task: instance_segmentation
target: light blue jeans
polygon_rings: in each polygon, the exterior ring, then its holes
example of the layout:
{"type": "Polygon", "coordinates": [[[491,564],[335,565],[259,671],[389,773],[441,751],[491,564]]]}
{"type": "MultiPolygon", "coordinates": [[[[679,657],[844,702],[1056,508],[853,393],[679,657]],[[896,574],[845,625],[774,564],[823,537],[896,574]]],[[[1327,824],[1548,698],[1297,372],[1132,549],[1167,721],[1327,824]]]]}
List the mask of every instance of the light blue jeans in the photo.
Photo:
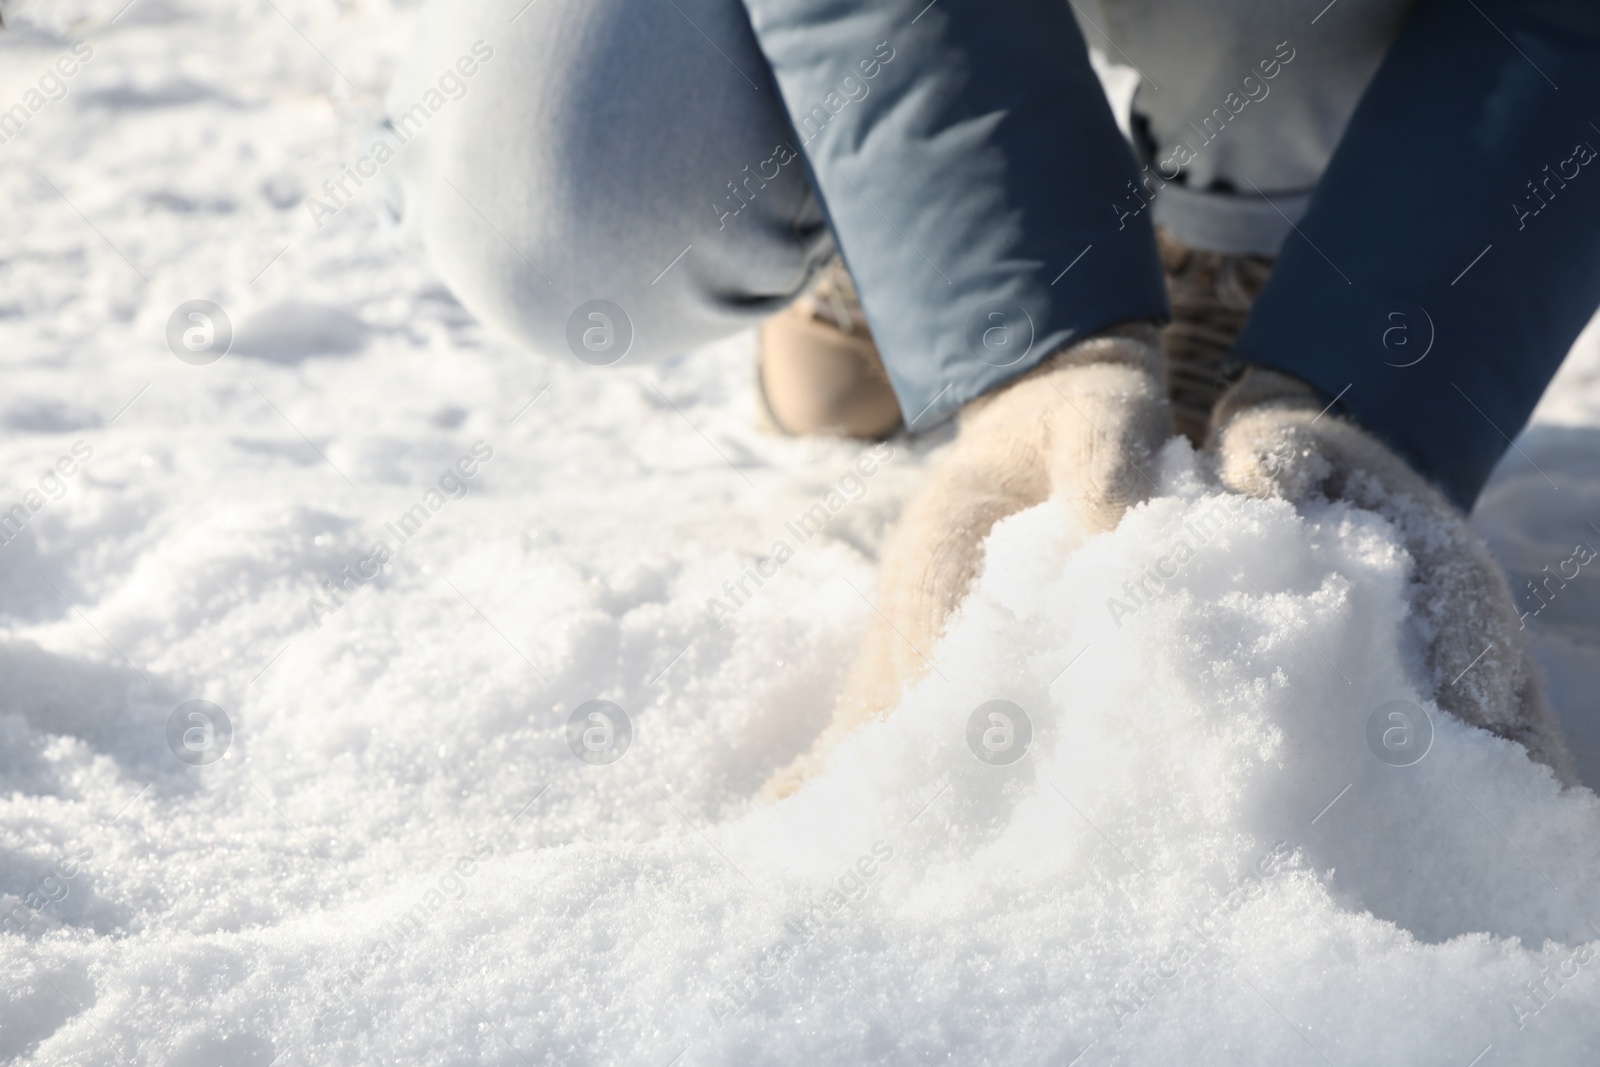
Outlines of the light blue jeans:
{"type": "Polygon", "coordinates": [[[739,0],[536,0],[441,0],[425,8],[414,47],[386,97],[393,135],[410,137],[384,172],[393,211],[447,285],[474,314],[536,352],[601,364],[671,355],[731,334],[777,311],[803,291],[835,246],[771,77],[739,0]],[[586,310],[603,300],[622,312],[586,310]],[[577,348],[569,343],[569,324],[576,326],[577,348]]]}

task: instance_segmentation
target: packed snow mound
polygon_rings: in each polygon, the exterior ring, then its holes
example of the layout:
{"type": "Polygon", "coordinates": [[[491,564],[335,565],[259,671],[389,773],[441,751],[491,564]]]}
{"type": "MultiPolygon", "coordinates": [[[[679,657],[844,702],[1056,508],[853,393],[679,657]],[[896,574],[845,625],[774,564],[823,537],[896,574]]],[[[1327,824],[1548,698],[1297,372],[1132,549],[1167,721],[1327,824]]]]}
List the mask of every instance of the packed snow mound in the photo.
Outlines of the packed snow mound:
{"type": "MultiPolygon", "coordinates": [[[[756,806],[749,776],[704,781],[742,731],[768,769],[793,752],[779,722],[752,731],[745,702],[765,665],[724,645],[691,699],[635,709],[633,746],[609,765],[577,761],[566,743],[566,705],[515,716],[476,681],[475,640],[440,631],[423,678],[374,661],[365,684],[383,695],[391,754],[370,742],[361,709],[284,705],[238,736],[250,764],[297,736],[332,773],[273,797],[247,766],[123,769],[149,779],[139,842],[106,828],[108,799],[35,796],[53,825],[7,861],[7,905],[25,908],[28,889],[47,898],[21,935],[4,939],[9,1053],[31,1062],[297,1063],[750,1062],[1154,1063],[1467,1062],[1492,1045],[1500,1062],[1574,1062],[1600,1038],[1593,886],[1600,877],[1600,804],[1587,788],[1564,790],[1517,746],[1451,720],[1422,691],[1405,601],[1409,559],[1385,519],[1344,505],[1249,500],[1220,492],[1176,441],[1165,454],[1164,492],[1109,533],[1087,538],[1055,502],[1015,515],[994,530],[983,576],[920,683],[895,713],[848,740],[824,774],[784,803],[756,806]],[[1014,763],[977,758],[972,713],[995,699],[1021,710],[1032,740],[1014,763]],[[1371,741],[1373,712],[1407,701],[1428,744],[1399,761],[1371,741]],[[487,760],[515,762],[519,784],[485,804],[451,797],[487,760]],[[1129,582],[1182,556],[1177,574],[1126,612],[1129,582]],[[376,811],[362,799],[365,783],[414,798],[406,811],[376,811]],[[398,885],[380,875],[400,852],[429,857],[398,885]]],[[[404,619],[406,590],[366,592],[373,610],[404,619]]],[[[776,644],[778,619],[752,620],[739,644],[776,644]]],[[[55,737],[38,758],[63,762],[86,741],[55,737]]],[[[50,725],[9,716],[16,739],[42,741],[50,725]]],[[[47,671],[39,651],[10,650],[17,671],[47,671]]]]}

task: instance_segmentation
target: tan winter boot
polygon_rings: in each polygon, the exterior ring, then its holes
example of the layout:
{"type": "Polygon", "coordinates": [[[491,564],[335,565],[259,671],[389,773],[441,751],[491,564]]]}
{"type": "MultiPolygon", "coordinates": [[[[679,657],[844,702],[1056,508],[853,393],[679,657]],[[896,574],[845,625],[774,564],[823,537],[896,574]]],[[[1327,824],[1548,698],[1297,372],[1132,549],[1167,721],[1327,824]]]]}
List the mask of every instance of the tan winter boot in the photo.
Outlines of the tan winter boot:
{"type": "Polygon", "coordinates": [[[1273,256],[1212,253],[1187,246],[1162,228],[1157,232],[1174,320],[1163,329],[1168,390],[1173,409],[1175,428],[1199,448],[1204,442],[1212,408],[1225,388],[1225,364],[1255,299],[1267,281],[1275,261],[1273,256]]]}
{"type": "Polygon", "coordinates": [[[764,412],[773,429],[790,435],[823,435],[875,440],[886,437],[901,426],[902,416],[852,282],[842,260],[835,255],[810,291],[761,326],[758,390],[764,412]]]}

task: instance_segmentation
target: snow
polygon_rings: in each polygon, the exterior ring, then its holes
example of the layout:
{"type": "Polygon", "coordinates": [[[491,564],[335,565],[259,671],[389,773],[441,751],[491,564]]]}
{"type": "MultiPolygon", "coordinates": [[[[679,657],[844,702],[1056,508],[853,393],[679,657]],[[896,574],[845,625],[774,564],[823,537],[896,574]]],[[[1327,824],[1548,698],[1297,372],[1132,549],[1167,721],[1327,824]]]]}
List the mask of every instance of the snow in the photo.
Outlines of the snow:
{"type": "MultiPolygon", "coordinates": [[[[987,570],[922,682],[892,717],[849,740],[826,775],[785,803],[756,803],[759,785],[814,737],[870,613],[876,545],[941,440],[896,444],[821,534],[799,545],[784,525],[836,489],[868,449],[766,436],[755,426],[749,336],[649,367],[543,362],[490,337],[383,229],[375,196],[315,228],[302,202],[366,137],[414,13],[370,4],[215,4],[118,1],[5,6],[0,102],[9,106],[78,38],[94,55],[0,152],[7,220],[0,250],[0,345],[7,363],[0,502],[41,501],[0,554],[0,899],[0,1058],[38,1064],[1007,1063],[1576,1063],[1599,1042],[1600,805],[1587,787],[1564,791],[1518,748],[1443,716],[1419,688],[1403,603],[1408,561],[1390,526],[1370,512],[1231,499],[1181,443],[1162,455],[1161,495],[1109,533],[1088,538],[1049,503],[1008,520],[992,535],[987,570]],[[1163,595],[1113,626],[1105,600],[1220,504],[1228,516],[1163,595]],[[196,298],[221,304],[237,332],[232,352],[204,366],[176,360],[164,337],[173,309],[196,298]],[[1377,761],[1366,738],[1373,711],[1396,699],[1422,706],[1434,735],[1424,758],[1403,768],[1377,761]],[[991,766],[968,751],[969,716],[992,699],[1021,707],[1034,733],[1023,760],[991,766]],[[594,699],[621,707],[633,736],[614,763],[574,759],[567,720],[594,699]],[[707,608],[782,537],[796,552],[720,625],[707,608]],[[343,567],[373,571],[378,540],[395,550],[377,577],[330,596],[343,567]],[[222,709],[208,750],[203,730],[191,700],[222,709]]],[[[1600,335],[1590,332],[1474,515],[1518,588],[1571,555],[1600,509],[1600,335]]],[[[1600,578],[1586,570],[1529,621],[1586,782],[1600,783],[1600,578]]]]}

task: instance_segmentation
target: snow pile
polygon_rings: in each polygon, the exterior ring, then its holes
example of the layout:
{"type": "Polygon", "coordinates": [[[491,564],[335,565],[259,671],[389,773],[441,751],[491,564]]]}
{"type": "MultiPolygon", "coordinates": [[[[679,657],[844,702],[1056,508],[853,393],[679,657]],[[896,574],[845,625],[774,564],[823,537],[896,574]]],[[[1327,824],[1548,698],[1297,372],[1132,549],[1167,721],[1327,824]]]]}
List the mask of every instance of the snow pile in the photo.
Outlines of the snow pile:
{"type": "MultiPolygon", "coordinates": [[[[877,544],[938,443],[895,444],[870,477],[849,478],[870,449],[770,437],[755,430],[748,337],[648,368],[539,363],[487,336],[423,267],[386,242],[374,197],[314,226],[304,200],[365,142],[410,17],[376,4],[194,5],[84,2],[7,4],[0,91],[18,100],[79,36],[94,54],[0,151],[8,221],[1,237],[0,511],[22,502],[28,521],[0,542],[0,1060],[42,1064],[1035,1063],[1576,1062],[1596,1042],[1597,810],[1587,788],[1562,792],[1516,748],[1443,717],[1420,691],[1403,600],[1407,560],[1384,521],[1358,510],[1239,501],[1221,494],[1181,444],[1163,456],[1162,496],[1090,539],[1047,504],[997,528],[980,588],[900,712],[849,741],[828,773],[782,805],[756,807],[759,785],[815,737],[870,610],[877,544]],[[175,307],[202,298],[228,309],[237,350],[204,367],[175,359],[163,336],[175,307]],[[613,763],[576,757],[568,722],[597,699],[628,716],[630,747],[613,763]],[[991,701],[1007,701],[1027,752],[1008,764],[984,747],[991,701]],[[1377,728],[1432,738],[1417,762],[1369,740],[1377,728]],[[793,553],[759,584],[746,579],[781,537],[793,553]],[[790,528],[818,502],[832,517],[802,541],[790,528]]],[[[1593,342],[1568,376],[1560,423],[1535,427],[1486,499],[1485,525],[1522,578],[1567,559],[1600,487],[1591,471],[1600,392],[1593,342]]],[[[1533,620],[1570,733],[1592,718],[1589,591],[1577,580],[1533,620]]]]}
{"type": "MultiPolygon", "coordinates": [[[[433,630],[427,665],[345,659],[372,703],[320,692],[331,674],[282,673],[287,700],[246,719],[246,766],[141,768],[154,785],[131,805],[132,841],[92,779],[134,776],[93,766],[85,743],[13,714],[10,729],[47,764],[82,763],[82,796],[15,796],[9,823],[25,832],[24,805],[36,804],[35,837],[7,866],[9,882],[46,896],[20,937],[5,940],[10,1045],[39,1062],[115,1062],[115,1053],[173,1063],[558,1062],[896,1062],[919,1052],[933,1062],[1346,1062],[1469,1061],[1490,1045],[1510,1062],[1570,1062],[1600,1037],[1591,885],[1600,872],[1600,805],[1586,788],[1563,792],[1515,746],[1455,723],[1415,690],[1402,602],[1408,560],[1383,519],[1336,504],[1307,510],[1219,495],[1177,443],[1166,454],[1165,496],[1132,512],[1117,531],[1085,541],[1050,503],[1005,521],[991,539],[987,571],[924,681],[895,715],[848,741],[828,773],[786,803],[749,808],[750,779],[704,780],[727,759],[728,736],[752,735],[745,700],[782,647],[776,618],[753,620],[736,643],[771,650],[699,667],[685,697],[654,707],[609,690],[634,710],[635,744],[611,765],[580,763],[565,745],[566,704],[512,715],[461,627],[433,630]],[[994,699],[1012,701],[1032,721],[1032,747],[1008,766],[978,760],[967,742],[971,711],[994,699]],[[1431,746],[1410,766],[1382,761],[1368,740],[1371,713],[1392,700],[1415,701],[1432,725],[1431,746]],[[1179,574],[1115,626],[1108,605],[1181,542],[1179,574]],[[316,767],[283,772],[293,738],[316,767]],[[414,873],[386,885],[391,864],[414,873]],[[473,795],[485,778],[504,793],[473,795]]],[[[403,625],[418,588],[364,592],[373,610],[403,625]]],[[[559,672],[606,674],[606,647],[587,642],[559,672]]],[[[770,769],[793,747],[759,739],[749,758],[770,769]]],[[[754,713],[776,734],[782,706],[754,713]]],[[[133,756],[115,742],[103,763],[133,756]]],[[[604,609],[594,594],[574,617],[604,609]]]]}

